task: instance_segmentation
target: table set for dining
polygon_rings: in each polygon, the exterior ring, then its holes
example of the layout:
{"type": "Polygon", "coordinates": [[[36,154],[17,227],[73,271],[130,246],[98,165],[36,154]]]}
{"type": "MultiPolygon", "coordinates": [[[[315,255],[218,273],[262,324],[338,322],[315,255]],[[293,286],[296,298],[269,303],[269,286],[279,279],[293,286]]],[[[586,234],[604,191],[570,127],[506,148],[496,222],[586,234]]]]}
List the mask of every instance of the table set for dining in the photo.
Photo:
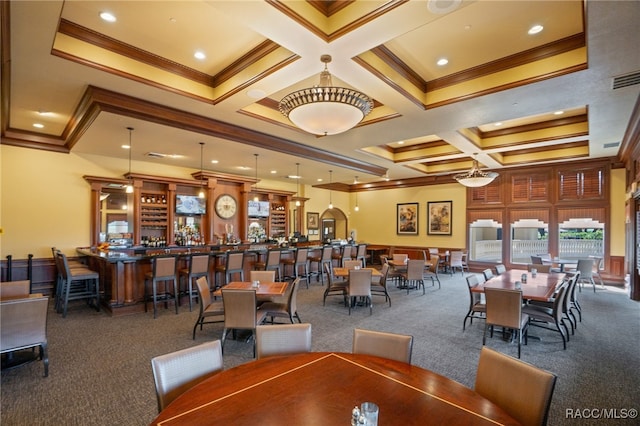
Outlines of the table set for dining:
{"type": "Polygon", "coordinates": [[[235,367],[212,376],[181,395],[162,411],[151,425],[203,425],[207,424],[242,425],[280,425],[284,424],[325,425],[349,424],[353,408],[368,400],[379,406],[378,424],[424,424],[429,419],[437,419],[437,423],[478,425],[501,424],[519,424],[502,409],[474,391],[453,380],[417,366],[376,356],[328,352],[311,352],[296,355],[267,357],[235,367]]]}
{"type": "Polygon", "coordinates": [[[546,273],[538,272],[534,274],[526,270],[512,269],[493,277],[472,289],[473,292],[483,293],[486,287],[508,289],[512,290],[517,289],[522,290],[522,298],[526,300],[547,301],[552,297],[555,292],[557,287],[562,281],[564,274],[558,273],[546,273]],[[525,276],[526,280],[522,280],[523,276],[525,276]]]}

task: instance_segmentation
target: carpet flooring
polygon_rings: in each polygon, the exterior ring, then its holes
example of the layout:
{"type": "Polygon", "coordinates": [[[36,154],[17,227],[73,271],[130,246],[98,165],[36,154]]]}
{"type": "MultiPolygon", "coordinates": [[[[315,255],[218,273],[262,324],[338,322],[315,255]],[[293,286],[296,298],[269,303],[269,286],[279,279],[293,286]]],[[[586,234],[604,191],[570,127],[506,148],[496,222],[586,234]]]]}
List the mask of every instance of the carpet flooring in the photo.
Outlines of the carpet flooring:
{"type": "MultiPolygon", "coordinates": [[[[157,407],[150,362],[152,357],[221,337],[222,324],[207,325],[192,341],[191,330],[197,318],[197,308],[191,313],[183,303],[177,316],[172,309],[161,309],[155,321],[151,312],[113,318],[104,312],[97,313],[81,302],[75,302],[64,319],[50,307],[48,318],[50,375],[44,379],[41,361],[1,372],[1,421],[2,426],[24,425],[146,425],[157,415],[157,407]]],[[[612,287],[598,288],[595,294],[589,287],[578,294],[584,311],[582,320],[564,351],[558,333],[532,327],[530,333],[540,336],[540,341],[531,340],[522,350],[522,360],[557,374],[558,378],[549,417],[549,425],[608,424],[639,424],[637,419],[589,420],[569,418],[574,411],[601,409],[623,410],[640,409],[638,390],[640,376],[640,304],[630,300],[623,290],[612,287]]],[[[324,287],[312,280],[309,290],[302,282],[298,295],[299,313],[303,321],[313,324],[313,350],[350,352],[354,327],[414,335],[413,363],[473,388],[484,326],[484,321],[476,320],[463,332],[462,321],[468,307],[469,296],[463,276],[459,273],[453,276],[441,275],[442,289],[427,286],[426,294],[413,290],[408,294],[390,284],[391,308],[378,297],[374,298],[373,316],[364,307],[353,310],[350,316],[338,297],[328,297],[326,306],[321,305],[324,287]]],[[[224,352],[225,370],[252,360],[252,344],[242,340],[227,340],[224,352]]],[[[486,345],[515,357],[518,347],[495,334],[486,345]]],[[[438,424],[437,419],[416,419],[416,424],[438,424]]]]}

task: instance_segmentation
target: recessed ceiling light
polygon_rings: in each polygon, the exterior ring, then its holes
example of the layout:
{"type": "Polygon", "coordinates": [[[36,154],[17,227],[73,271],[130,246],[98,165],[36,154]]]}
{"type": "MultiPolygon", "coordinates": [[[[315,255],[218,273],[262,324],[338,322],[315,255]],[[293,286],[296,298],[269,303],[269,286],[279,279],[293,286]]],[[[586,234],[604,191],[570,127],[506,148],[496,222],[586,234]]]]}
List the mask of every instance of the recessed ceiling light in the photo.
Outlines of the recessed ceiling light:
{"type": "Polygon", "coordinates": [[[250,170],[251,168],[247,166],[238,166],[237,168],[241,170],[250,170]]]}
{"type": "Polygon", "coordinates": [[[533,35],[539,33],[543,30],[544,27],[541,25],[533,25],[528,31],[528,33],[529,35],[533,35]]]}
{"type": "Polygon", "coordinates": [[[116,22],[117,19],[116,18],[112,13],[108,12],[101,12],[99,15],[102,20],[109,22],[116,22]]]}
{"type": "Polygon", "coordinates": [[[554,115],[560,115],[564,114],[564,111],[556,111],[555,110],[554,115]]]}
{"type": "Polygon", "coordinates": [[[38,128],[44,128],[44,125],[40,123],[35,123],[34,122],[33,127],[38,128]]]}
{"type": "Polygon", "coordinates": [[[290,179],[300,179],[301,177],[297,175],[288,175],[287,177],[290,179]]]}
{"type": "Polygon", "coordinates": [[[270,173],[272,174],[276,174],[277,172],[277,170],[271,170],[270,173]]]}
{"type": "Polygon", "coordinates": [[[194,57],[199,60],[207,59],[206,58],[206,56],[204,52],[198,50],[194,53],[194,57]]]}
{"type": "Polygon", "coordinates": [[[218,164],[219,161],[217,160],[211,160],[211,163],[214,164],[218,164]]]}
{"type": "Polygon", "coordinates": [[[169,154],[168,156],[173,159],[176,159],[183,158],[183,155],[177,154],[169,154]]]}
{"type": "Polygon", "coordinates": [[[404,141],[399,141],[397,142],[399,146],[400,145],[401,145],[405,143],[404,141]]]}
{"type": "Polygon", "coordinates": [[[447,65],[449,61],[445,58],[442,58],[438,60],[437,63],[438,66],[442,66],[447,65]]]}
{"type": "Polygon", "coordinates": [[[124,144],[126,145],[121,145],[121,148],[125,149],[129,149],[131,148],[130,145],[128,145],[124,144]]]}
{"type": "Polygon", "coordinates": [[[246,92],[249,97],[253,99],[261,99],[265,97],[266,96],[266,92],[264,90],[258,89],[251,89],[246,92]]]}
{"type": "Polygon", "coordinates": [[[501,122],[498,122],[494,123],[494,126],[499,127],[497,126],[502,126],[503,123],[501,122]]]}
{"type": "Polygon", "coordinates": [[[38,113],[38,115],[43,116],[52,116],[53,114],[52,112],[43,110],[39,110],[38,113]]]}
{"type": "Polygon", "coordinates": [[[169,18],[169,20],[172,24],[173,23],[177,22],[177,19],[173,17],[169,18]]]}
{"type": "Polygon", "coordinates": [[[317,178],[317,182],[321,182],[324,180],[321,178],[317,178]]]}

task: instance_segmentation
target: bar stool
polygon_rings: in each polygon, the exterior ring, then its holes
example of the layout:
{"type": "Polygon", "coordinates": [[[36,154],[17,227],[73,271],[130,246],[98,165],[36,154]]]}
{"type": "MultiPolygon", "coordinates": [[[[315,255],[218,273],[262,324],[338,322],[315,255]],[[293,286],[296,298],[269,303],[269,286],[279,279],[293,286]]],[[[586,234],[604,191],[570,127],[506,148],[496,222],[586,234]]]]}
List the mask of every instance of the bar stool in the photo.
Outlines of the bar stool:
{"type": "Polygon", "coordinates": [[[56,300],[55,307],[57,312],[62,311],[64,319],[67,313],[68,303],[71,300],[86,299],[90,301],[94,299],[96,311],[100,311],[99,277],[99,273],[86,268],[78,268],[70,269],[66,255],[59,251],[56,251],[56,264],[59,273],[58,288],[56,291],[56,300]]]}
{"type": "Polygon", "coordinates": [[[309,262],[311,267],[313,263],[317,263],[317,272],[310,272],[310,275],[316,275],[318,281],[322,281],[323,286],[324,284],[324,271],[323,264],[328,263],[331,271],[332,263],[333,246],[324,246],[320,256],[308,256],[309,262]]]}
{"type": "Polygon", "coordinates": [[[365,244],[359,244],[357,247],[356,260],[360,260],[362,263],[362,267],[366,269],[366,264],[367,258],[371,258],[370,257],[367,253],[367,245],[365,244]]]}
{"type": "Polygon", "coordinates": [[[253,265],[255,270],[263,270],[268,271],[272,270],[276,272],[276,281],[281,281],[281,269],[280,265],[281,261],[281,250],[277,249],[270,249],[267,253],[267,257],[265,262],[257,262],[253,265]]]}
{"type": "Polygon", "coordinates": [[[145,274],[144,296],[145,312],[147,312],[147,302],[149,298],[147,294],[147,282],[150,281],[152,288],[152,296],[154,312],[154,320],[157,316],[157,311],[156,304],[159,299],[165,301],[165,307],[169,299],[173,299],[177,315],[178,313],[178,290],[176,273],[177,259],[175,256],[158,256],[152,259],[152,271],[145,274]],[[157,282],[165,282],[165,292],[158,295],[157,286],[157,282]],[[173,294],[168,292],[166,286],[167,281],[173,281],[173,294]]]}
{"type": "Polygon", "coordinates": [[[309,287],[309,283],[308,276],[309,278],[308,259],[308,249],[304,248],[298,248],[293,259],[283,259],[281,262],[283,266],[283,271],[284,275],[283,280],[294,280],[299,277],[307,281],[307,288],[309,287]],[[288,266],[292,267],[291,275],[287,275],[287,268],[288,266]],[[300,268],[303,268],[303,274],[300,273],[300,268]]]}
{"type": "Polygon", "coordinates": [[[201,277],[208,277],[210,265],[210,256],[207,254],[192,254],[189,259],[189,264],[188,268],[183,268],[178,271],[179,282],[181,283],[184,276],[186,279],[186,289],[183,293],[188,293],[189,301],[189,310],[192,311],[192,302],[194,298],[198,298],[197,291],[194,291],[194,281],[201,277]]]}
{"type": "Polygon", "coordinates": [[[240,281],[244,281],[244,251],[230,251],[226,253],[226,258],[225,265],[217,266],[216,272],[224,272],[225,282],[221,287],[227,284],[232,281],[233,276],[236,274],[240,274],[240,281]]]}

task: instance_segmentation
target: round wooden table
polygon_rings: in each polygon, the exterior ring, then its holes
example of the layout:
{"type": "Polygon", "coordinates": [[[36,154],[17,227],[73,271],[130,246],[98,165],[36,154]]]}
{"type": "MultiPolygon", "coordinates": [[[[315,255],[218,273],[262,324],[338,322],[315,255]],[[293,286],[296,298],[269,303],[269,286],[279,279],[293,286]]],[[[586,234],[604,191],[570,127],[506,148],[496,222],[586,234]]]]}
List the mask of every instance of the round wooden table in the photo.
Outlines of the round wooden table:
{"type": "Polygon", "coordinates": [[[176,399],[159,414],[152,425],[288,425],[350,425],[351,410],[365,401],[375,402],[380,408],[379,425],[400,424],[404,425],[449,424],[481,425],[500,424],[519,424],[501,409],[472,390],[450,379],[419,367],[378,357],[343,353],[312,352],[298,355],[265,358],[238,366],[210,377],[176,399]]]}

